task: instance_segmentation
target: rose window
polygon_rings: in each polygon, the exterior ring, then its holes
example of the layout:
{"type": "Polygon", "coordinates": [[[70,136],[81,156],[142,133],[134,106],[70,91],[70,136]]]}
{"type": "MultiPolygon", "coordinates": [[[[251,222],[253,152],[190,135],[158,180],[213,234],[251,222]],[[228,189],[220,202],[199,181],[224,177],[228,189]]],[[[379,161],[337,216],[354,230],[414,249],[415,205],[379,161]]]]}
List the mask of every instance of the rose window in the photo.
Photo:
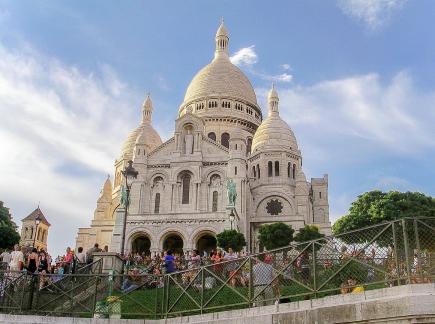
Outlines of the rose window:
{"type": "Polygon", "coordinates": [[[278,215],[282,212],[283,206],[281,202],[277,199],[272,199],[267,203],[266,207],[267,213],[271,215],[278,215]]]}

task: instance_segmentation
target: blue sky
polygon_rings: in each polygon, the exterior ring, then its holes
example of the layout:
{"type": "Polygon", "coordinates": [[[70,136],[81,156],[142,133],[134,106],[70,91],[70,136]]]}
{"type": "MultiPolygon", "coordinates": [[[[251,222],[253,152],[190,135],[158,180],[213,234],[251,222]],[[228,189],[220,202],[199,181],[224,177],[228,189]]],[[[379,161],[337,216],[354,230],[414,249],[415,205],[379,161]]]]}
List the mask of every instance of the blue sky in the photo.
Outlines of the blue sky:
{"type": "Polygon", "coordinates": [[[42,209],[53,226],[48,237],[54,255],[73,244],[78,227],[89,226],[99,191],[107,173],[113,173],[113,163],[127,134],[139,121],[141,104],[147,92],[151,92],[154,104],[154,126],[165,140],[172,135],[175,116],[189,82],[197,71],[211,60],[214,48],[214,34],[223,15],[230,34],[230,50],[233,60],[249,77],[256,91],[259,102],[265,112],[265,95],[272,81],[276,82],[281,101],[281,115],[295,131],[304,159],[304,169],[308,178],[330,174],[330,212],[333,220],[344,214],[357,195],[371,189],[420,191],[435,196],[435,81],[435,43],[432,38],[435,22],[435,1],[425,0],[235,1],[128,1],[0,1],[0,141],[2,148],[0,163],[0,197],[11,210],[16,221],[30,213],[40,201],[42,209]]]}

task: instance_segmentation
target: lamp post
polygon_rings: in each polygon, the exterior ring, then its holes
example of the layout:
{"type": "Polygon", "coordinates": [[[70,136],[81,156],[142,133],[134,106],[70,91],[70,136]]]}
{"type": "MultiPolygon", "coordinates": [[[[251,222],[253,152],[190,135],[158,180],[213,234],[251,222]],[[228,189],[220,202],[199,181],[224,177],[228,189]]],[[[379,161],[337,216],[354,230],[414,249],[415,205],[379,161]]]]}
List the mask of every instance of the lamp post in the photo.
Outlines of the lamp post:
{"type": "Polygon", "coordinates": [[[38,227],[40,223],[41,219],[39,213],[38,214],[35,219],[35,231],[33,243],[33,249],[35,246],[36,239],[38,227]]]}
{"type": "Polygon", "coordinates": [[[137,178],[138,172],[139,171],[136,171],[132,165],[133,161],[129,160],[131,161],[128,161],[128,166],[122,171],[121,171],[125,179],[126,193],[125,207],[123,223],[121,253],[122,258],[124,255],[125,239],[128,209],[130,200],[130,191],[133,181],[137,178]]]}
{"type": "Polygon", "coordinates": [[[229,215],[229,218],[231,226],[231,230],[233,230],[233,223],[235,219],[235,217],[233,209],[231,209],[231,211],[229,215]]]}

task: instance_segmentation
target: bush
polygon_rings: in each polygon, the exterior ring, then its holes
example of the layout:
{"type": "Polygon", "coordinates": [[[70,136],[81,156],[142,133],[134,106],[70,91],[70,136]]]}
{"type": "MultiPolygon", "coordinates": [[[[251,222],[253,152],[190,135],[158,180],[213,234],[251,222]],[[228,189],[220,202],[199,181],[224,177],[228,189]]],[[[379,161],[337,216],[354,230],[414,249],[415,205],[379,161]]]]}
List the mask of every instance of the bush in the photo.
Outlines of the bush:
{"type": "Polygon", "coordinates": [[[277,222],[277,223],[262,225],[259,231],[259,241],[267,250],[271,250],[282,247],[287,246],[293,241],[293,235],[294,231],[290,225],[285,224],[281,222],[277,222]]]}
{"type": "Polygon", "coordinates": [[[237,252],[242,250],[245,245],[246,247],[246,242],[245,238],[243,234],[235,230],[224,230],[224,231],[216,235],[217,240],[217,244],[218,246],[226,251],[231,247],[233,250],[237,252]]]}

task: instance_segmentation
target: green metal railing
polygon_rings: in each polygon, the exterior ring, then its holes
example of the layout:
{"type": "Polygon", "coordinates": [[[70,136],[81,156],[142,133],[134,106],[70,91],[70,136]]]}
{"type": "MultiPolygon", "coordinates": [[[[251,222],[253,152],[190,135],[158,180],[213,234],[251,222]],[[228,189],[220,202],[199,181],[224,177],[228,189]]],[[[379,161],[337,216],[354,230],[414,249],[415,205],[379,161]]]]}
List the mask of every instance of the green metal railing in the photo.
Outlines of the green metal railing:
{"type": "Polygon", "coordinates": [[[435,282],[435,218],[407,218],[377,225],[335,236],[331,236],[229,261],[163,275],[139,274],[130,273],[126,275],[91,273],[77,273],[39,289],[41,280],[54,281],[54,276],[41,277],[22,274],[0,273],[0,312],[72,316],[84,316],[104,315],[112,312],[113,306],[104,302],[109,295],[118,296],[122,318],[162,318],[268,305],[278,302],[287,302],[321,297],[343,293],[353,293],[366,290],[406,284],[435,282]]]}

